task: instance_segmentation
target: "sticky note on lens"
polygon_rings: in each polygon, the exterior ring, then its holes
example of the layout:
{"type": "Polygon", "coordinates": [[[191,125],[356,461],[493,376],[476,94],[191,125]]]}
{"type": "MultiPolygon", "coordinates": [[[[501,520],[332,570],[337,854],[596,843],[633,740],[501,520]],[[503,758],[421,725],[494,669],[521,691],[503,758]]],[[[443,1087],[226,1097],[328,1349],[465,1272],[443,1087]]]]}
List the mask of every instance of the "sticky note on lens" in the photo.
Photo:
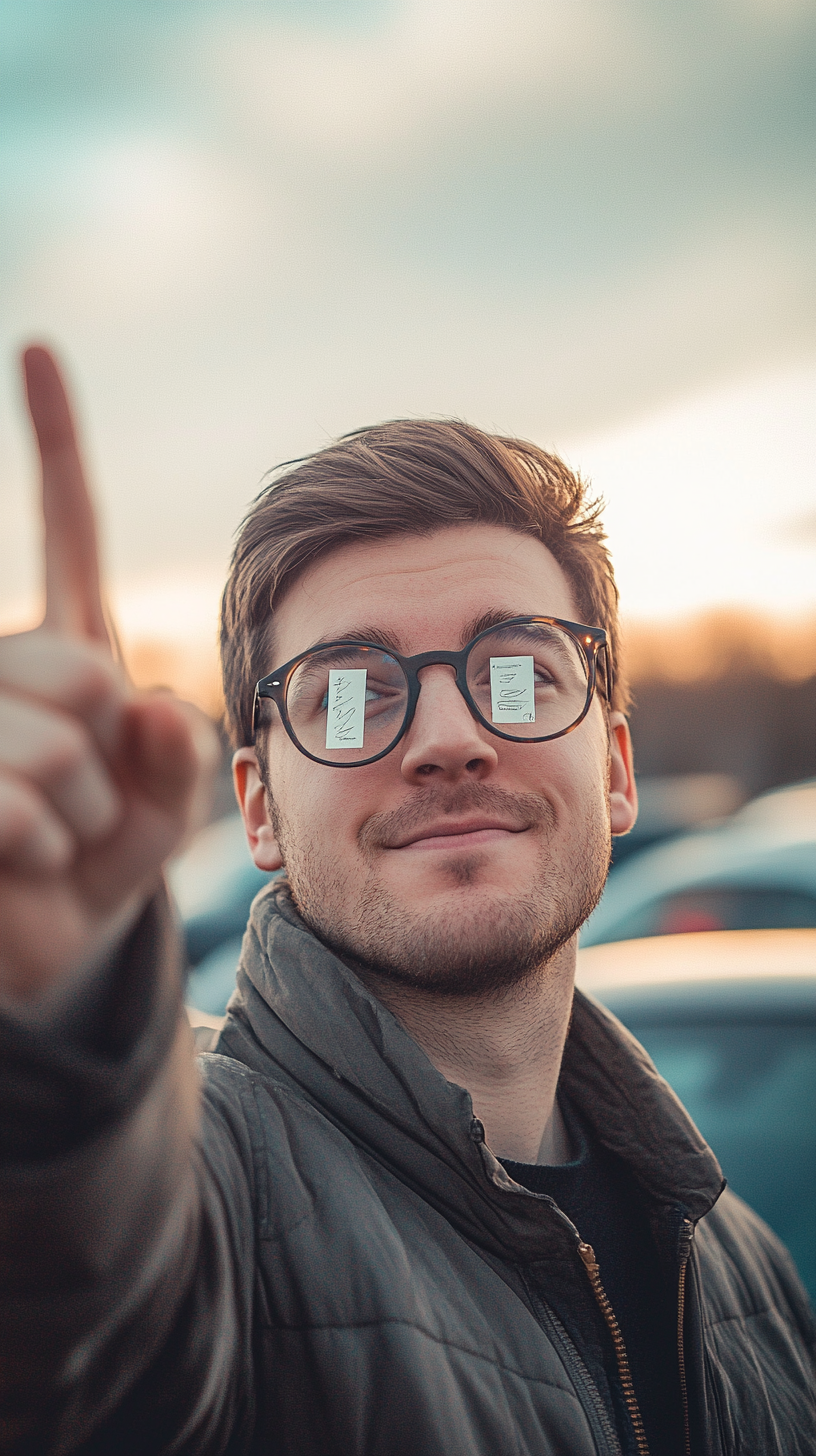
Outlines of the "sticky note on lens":
{"type": "Polygon", "coordinates": [[[495,724],[530,723],[535,721],[534,657],[525,655],[511,657],[490,657],[491,712],[492,720],[495,724]]]}
{"type": "Polygon", "coordinates": [[[367,669],[329,670],[327,702],[326,749],[358,749],[363,747],[364,741],[366,686],[367,669]]]}

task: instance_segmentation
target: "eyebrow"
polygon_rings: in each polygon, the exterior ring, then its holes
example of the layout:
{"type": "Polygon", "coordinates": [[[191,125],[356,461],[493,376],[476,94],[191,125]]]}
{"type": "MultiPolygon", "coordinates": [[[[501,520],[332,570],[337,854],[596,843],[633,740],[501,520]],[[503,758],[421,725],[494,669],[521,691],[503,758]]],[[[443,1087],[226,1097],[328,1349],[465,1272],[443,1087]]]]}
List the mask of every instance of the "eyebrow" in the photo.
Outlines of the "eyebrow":
{"type": "Polygon", "coordinates": [[[474,618],[467,624],[463,632],[461,640],[463,646],[483,632],[491,628],[503,625],[520,617],[541,616],[545,614],[497,609],[485,612],[474,618]]]}
{"type": "MultiPolygon", "coordinates": [[[[322,637],[312,644],[312,649],[327,645],[333,641],[366,642],[375,644],[390,652],[404,654],[404,648],[397,635],[374,625],[348,629],[339,637],[322,637]]],[[[524,616],[537,615],[509,609],[493,609],[480,614],[468,622],[460,635],[460,646],[463,647],[482,632],[494,627],[502,625],[524,616]]]]}
{"type": "Polygon", "coordinates": [[[322,637],[312,644],[310,650],[328,645],[333,642],[346,642],[373,643],[390,652],[403,653],[403,648],[399,638],[395,635],[375,626],[365,626],[357,628],[352,628],[342,633],[339,637],[335,635],[322,637]]]}

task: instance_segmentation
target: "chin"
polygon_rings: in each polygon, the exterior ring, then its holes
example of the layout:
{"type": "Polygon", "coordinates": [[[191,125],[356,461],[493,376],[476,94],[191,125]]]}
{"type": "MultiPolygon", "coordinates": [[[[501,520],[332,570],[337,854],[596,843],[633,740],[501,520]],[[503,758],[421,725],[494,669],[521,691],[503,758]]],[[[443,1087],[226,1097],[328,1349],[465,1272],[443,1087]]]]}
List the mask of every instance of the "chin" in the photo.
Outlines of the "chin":
{"type": "Polygon", "coordinates": [[[451,899],[455,902],[462,898],[461,891],[468,891],[485,897],[518,898],[520,893],[520,876],[509,865],[496,863],[496,856],[480,851],[472,850],[444,856],[437,854],[434,863],[418,867],[413,875],[400,877],[401,881],[392,885],[391,891],[395,898],[401,899],[409,912],[414,908],[420,909],[431,901],[451,899]]]}
{"type": "Polygon", "coordinates": [[[542,845],[540,853],[519,863],[515,856],[496,855],[494,845],[451,854],[434,852],[433,863],[367,863],[358,878],[345,867],[329,866],[317,855],[293,856],[287,866],[295,904],[314,933],[346,962],[392,981],[454,995],[479,995],[518,984],[550,961],[576,934],[599,900],[609,865],[609,843],[600,832],[590,832],[578,843],[542,845]]]}
{"type": "Polygon", "coordinates": [[[392,900],[389,906],[361,903],[352,923],[313,926],[322,939],[353,966],[391,982],[445,995],[470,996],[494,993],[518,985],[549,962],[575,935],[584,918],[584,905],[543,907],[541,903],[504,892],[485,893],[478,887],[435,897],[435,904],[402,908],[392,900]]]}

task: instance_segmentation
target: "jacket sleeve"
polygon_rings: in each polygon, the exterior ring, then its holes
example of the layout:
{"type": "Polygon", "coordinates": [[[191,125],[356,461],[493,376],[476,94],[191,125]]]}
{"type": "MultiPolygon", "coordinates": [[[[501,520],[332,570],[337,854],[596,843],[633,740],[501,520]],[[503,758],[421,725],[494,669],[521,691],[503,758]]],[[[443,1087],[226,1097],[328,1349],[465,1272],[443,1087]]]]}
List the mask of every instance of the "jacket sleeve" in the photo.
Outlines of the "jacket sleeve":
{"type": "Polygon", "coordinates": [[[166,896],[159,894],[102,973],[98,1005],[80,1024],[0,1016],[0,1451],[3,1456],[62,1456],[71,1453],[218,1453],[251,1425],[252,1186],[239,1109],[200,1111],[199,1078],[182,1003],[176,936],[166,896]]]}

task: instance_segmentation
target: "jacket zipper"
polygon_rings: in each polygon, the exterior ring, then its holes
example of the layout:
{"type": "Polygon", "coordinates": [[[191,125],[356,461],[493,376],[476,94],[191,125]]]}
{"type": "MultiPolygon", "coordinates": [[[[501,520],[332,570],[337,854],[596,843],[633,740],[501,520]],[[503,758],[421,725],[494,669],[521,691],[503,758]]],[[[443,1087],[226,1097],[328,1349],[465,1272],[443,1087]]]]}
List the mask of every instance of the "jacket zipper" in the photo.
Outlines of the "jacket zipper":
{"type": "Polygon", "coordinates": [[[612,1337],[619,1375],[626,1405],[633,1426],[638,1456],[650,1456],[642,1419],[633,1385],[629,1363],[621,1331],[613,1309],[601,1281],[599,1267],[592,1247],[581,1240],[576,1248],[586,1270],[595,1298],[612,1337]]]}
{"type": "Polygon", "coordinates": [[[694,1235],[694,1224],[688,1219],[683,1219],[681,1227],[679,1252],[680,1260],[678,1286],[677,1344],[686,1456],[691,1456],[690,1424],[684,1342],[685,1290],[687,1269],[694,1235]]]}
{"type": "Polygon", "coordinates": [[[538,1321],[559,1353],[572,1380],[588,1420],[599,1452],[603,1446],[608,1456],[622,1456],[620,1443],[611,1423],[605,1404],[588,1370],[568,1333],[552,1309],[540,1296],[522,1270],[522,1278],[538,1321]]]}

